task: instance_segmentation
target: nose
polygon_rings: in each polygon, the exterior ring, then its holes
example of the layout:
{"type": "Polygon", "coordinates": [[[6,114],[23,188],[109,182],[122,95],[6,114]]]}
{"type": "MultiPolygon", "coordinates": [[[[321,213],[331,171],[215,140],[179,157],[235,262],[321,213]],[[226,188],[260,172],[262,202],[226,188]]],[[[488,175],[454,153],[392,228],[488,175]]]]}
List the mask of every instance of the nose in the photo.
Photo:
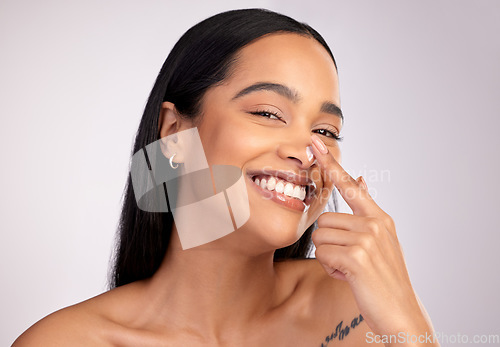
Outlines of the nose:
{"type": "Polygon", "coordinates": [[[278,147],[278,153],[279,157],[286,161],[291,161],[298,165],[300,169],[307,169],[312,166],[315,161],[311,148],[306,148],[313,145],[310,140],[296,139],[285,143],[281,143],[278,147]]]}

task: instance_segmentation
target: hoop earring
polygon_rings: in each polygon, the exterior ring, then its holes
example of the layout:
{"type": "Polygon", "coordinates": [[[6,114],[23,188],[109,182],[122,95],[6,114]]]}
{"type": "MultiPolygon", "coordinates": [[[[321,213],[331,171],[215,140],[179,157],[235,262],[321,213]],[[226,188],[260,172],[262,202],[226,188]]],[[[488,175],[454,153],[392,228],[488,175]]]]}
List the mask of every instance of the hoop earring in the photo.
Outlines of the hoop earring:
{"type": "Polygon", "coordinates": [[[179,165],[177,164],[174,168],[173,163],[173,159],[176,154],[175,152],[169,159],[170,166],[174,169],[176,169],[179,165]]]}

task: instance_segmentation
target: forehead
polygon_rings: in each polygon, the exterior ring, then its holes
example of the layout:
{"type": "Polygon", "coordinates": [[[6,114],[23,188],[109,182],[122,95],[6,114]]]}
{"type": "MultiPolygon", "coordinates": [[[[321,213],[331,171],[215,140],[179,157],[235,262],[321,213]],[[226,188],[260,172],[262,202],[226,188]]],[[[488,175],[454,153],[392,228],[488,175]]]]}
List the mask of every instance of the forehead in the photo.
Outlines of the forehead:
{"type": "Polygon", "coordinates": [[[255,82],[272,82],[286,85],[298,91],[301,96],[311,99],[331,100],[339,105],[339,97],[338,76],[332,58],[323,46],[313,38],[295,34],[270,34],[257,40],[245,47],[238,53],[236,62],[228,79],[225,84],[235,90],[243,88],[255,82]]]}

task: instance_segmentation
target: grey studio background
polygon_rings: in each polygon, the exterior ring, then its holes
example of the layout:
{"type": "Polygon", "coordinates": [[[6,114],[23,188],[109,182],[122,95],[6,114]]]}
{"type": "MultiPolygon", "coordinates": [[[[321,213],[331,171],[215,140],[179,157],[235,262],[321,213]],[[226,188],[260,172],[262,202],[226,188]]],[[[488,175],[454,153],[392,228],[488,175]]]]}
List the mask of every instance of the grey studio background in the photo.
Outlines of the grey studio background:
{"type": "Polygon", "coordinates": [[[174,43],[189,27],[211,15],[225,10],[248,7],[266,7],[309,23],[325,36],[339,65],[341,104],[346,119],[341,146],[343,166],[355,177],[363,174],[378,204],[394,217],[414,287],[432,318],[436,330],[451,335],[500,334],[498,323],[500,280],[499,178],[500,78],[500,1],[251,1],[185,1],[80,1],[0,1],[0,117],[0,151],[2,166],[0,173],[0,276],[0,346],[9,345],[23,331],[49,313],[106,291],[106,279],[134,135],[146,100],[159,69],[174,43]]]}

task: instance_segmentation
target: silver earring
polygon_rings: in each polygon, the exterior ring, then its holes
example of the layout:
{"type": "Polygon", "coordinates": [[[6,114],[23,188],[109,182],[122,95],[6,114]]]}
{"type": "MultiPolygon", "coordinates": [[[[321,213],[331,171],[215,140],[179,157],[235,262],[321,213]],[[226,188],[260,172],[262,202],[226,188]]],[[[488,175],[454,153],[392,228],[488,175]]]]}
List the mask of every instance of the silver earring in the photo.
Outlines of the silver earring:
{"type": "Polygon", "coordinates": [[[175,152],[169,159],[170,166],[174,169],[176,169],[179,165],[177,164],[174,168],[173,163],[173,159],[176,154],[175,152]]]}

